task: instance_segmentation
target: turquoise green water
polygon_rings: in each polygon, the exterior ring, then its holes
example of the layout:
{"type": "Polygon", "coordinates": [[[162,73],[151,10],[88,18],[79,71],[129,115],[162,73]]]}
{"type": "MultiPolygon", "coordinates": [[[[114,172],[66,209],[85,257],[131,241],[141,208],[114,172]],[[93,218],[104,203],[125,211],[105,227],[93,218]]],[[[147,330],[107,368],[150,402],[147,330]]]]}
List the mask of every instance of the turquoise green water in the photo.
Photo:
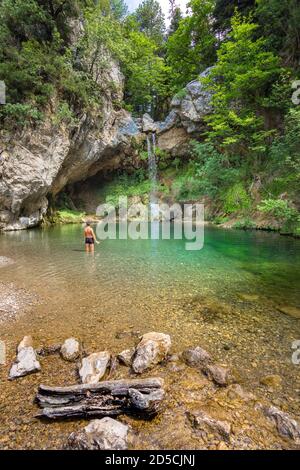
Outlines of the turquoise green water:
{"type": "Polygon", "coordinates": [[[82,226],[70,225],[44,230],[36,230],[5,234],[0,237],[0,254],[16,259],[16,264],[5,270],[14,280],[26,283],[28,277],[35,288],[46,284],[68,286],[70,282],[78,282],[81,287],[87,287],[92,290],[113,285],[117,289],[124,284],[134,290],[146,288],[145,295],[151,294],[151,288],[160,289],[184,288],[185,292],[205,291],[220,298],[232,299],[235,293],[240,292],[263,295],[277,301],[299,306],[300,262],[300,240],[282,237],[275,234],[259,232],[232,231],[206,227],[204,248],[199,251],[186,251],[185,240],[105,240],[97,248],[94,256],[87,256],[83,250],[82,226]]]}
{"type": "MultiPolygon", "coordinates": [[[[300,338],[300,319],[281,313],[280,308],[285,305],[299,313],[300,241],[269,233],[235,231],[206,227],[204,247],[201,251],[185,251],[185,240],[105,240],[97,247],[94,255],[84,253],[83,226],[69,225],[49,229],[1,234],[0,239],[0,256],[11,257],[16,263],[0,268],[0,286],[10,284],[34,293],[40,300],[26,310],[20,309],[14,319],[0,323],[0,339],[4,340],[7,348],[7,365],[14,359],[16,345],[24,335],[31,334],[36,347],[60,343],[68,337],[74,336],[82,340],[88,353],[107,350],[114,354],[135,345],[138,335],[151,331],[160,331],[171,334],[173,354],[189,346],[201,346],[209,351],[217,362],[232,367],[242,385],[251,390],[261,399],[265,398],[300,419],[299,401],[300,391],[299,365],[292,364],[292,343],[300,338]],[[281,375],[282,385],[273,391],[260,384],[261,378],[269,374],[281,375]]],[[[0,426],[4,431],[0,448],[59,448],[66,435],[74,430],[74,423],[65,422],[46,426],[33,418],[36,413],[33,398],[38,384],[42,382],[50,385],[69,384],[77,381],[76,366],[65,362],[55,355],[42,360],[42,372],[12,383],[7,381],[8,366],[0,366],[0,426]]],[[[176,423],[169,439],[165,436],[164,446],[168,448],[196,445],[194,441],[181,442],[186,434],[184,413],[190,404],[183,402],[177,411],[182,418],[175,438],[176,423]]],[[[148,428],[143,424],[144,436],[139,446],[151,448],[151,441],[145,444],[148,428]]],[[[163,367],[153,374],[167,374],[163,367]]],[[[185,374],[185,383],[194,387],[185,374]]],[[[127,374],[123,367],[117,374],[127,374]]],[[[160,432],[165,435],[164,426],[160,432]]]]}

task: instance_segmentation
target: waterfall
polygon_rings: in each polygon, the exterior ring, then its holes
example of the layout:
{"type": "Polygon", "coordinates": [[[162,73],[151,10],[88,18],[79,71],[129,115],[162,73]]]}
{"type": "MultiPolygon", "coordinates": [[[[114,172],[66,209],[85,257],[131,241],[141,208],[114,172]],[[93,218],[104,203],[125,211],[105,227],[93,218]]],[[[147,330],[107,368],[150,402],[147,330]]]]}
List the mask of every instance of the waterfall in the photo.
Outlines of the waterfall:
{"type": "Polygon", "coordinates": [[[157,188],[157,173],[156,150],[156,134],[152,132],[152,138],[149,133],[147,136],[148,162],[148,171],[150,183],[150,192],[149,196],[150,202],[151,220],[157,219],[159,214],[156,206],[157,202],[156,192],[157,188]]]}

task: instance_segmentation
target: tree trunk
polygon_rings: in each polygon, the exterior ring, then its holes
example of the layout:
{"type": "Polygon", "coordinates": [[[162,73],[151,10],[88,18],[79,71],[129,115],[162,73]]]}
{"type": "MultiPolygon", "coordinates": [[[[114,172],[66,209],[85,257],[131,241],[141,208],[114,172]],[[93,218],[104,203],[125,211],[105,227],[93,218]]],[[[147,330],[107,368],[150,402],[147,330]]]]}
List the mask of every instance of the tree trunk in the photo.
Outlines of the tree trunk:
{"type": "Polygon", "coordinates": [[[163,386],[163,380],[158,378],[151,378],[147,379],[122,380],[101,382],[96,384],[87,384],[62,387],[51,387],[40,385],[35,399],[42,410],[38,417],[45,417],[51,419],[80,418],[89,418],[109,416],[116,416],[122,414],[136,415],[147,418],[155,416],[158,412],[164,395],[163,386]]]}

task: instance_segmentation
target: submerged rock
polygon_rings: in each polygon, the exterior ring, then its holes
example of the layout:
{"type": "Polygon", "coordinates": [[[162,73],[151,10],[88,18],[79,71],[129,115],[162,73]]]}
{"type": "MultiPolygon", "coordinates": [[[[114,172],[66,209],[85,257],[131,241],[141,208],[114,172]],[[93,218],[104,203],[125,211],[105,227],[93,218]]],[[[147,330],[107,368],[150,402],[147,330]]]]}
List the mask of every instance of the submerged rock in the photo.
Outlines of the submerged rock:
{"type": "Polygon", "coordinates": [[[276,426],[279,434],[283,437],[288,437],[294,440],[298,443],[300,442],[300,427],[296,420],[292,418],[286,413],[273,406],[269,407],[266,407],[263,409],[266,416],[272,419],[276,426]]]}
{"type": "Polygon", "coordinates": [[[127,442],[128,426],[109,417],[106,417],[100,420],[93,420],[82,430],[71,434],[68,439],[68,447],[77,450],[126,450],[128,446],[127,442]]]}
{"type": "Polygon", "coordinates": [[[141,373],[164,360],[169,352],[171,347],[171,339],[169,335],[161,333],[154,332],[150,332],[142,336],[142,338],[136,349],[133,360],[132,368],[135,373],[141,373]]]}
{"type": "Polygon", "coordinates": [[[283,306],[279,306],[278,309],[280,312],[290,316],[294,318],[300,319],[300,308],[298,308],[293,306],[285,305],[281,305],[283,306]]]}
{"type": "Polygon", "coordinates": [[[14,262],[15,261],[10,258],[4,256],[0,256],[0,268],[3,267],[10,265],[14,263],[14,262]]]}
{"type": "Polygon", "coordinates": [[[207,351],[198,346],[199,347],[197,347],[193,349],[189,349],[185,350],[182,354],[182,357],[186,364],[193,367],[198,367],[200,368],[206,365],[211,362],[211,357],[207,351]]]}
{"type": "Polygon", "coordinates": [[[66,360],[71,362],[77,360],[79,357],[81,353],[81,347],[80,343],[77,339],[73,338],[67,338],[61,347],[60,351],[62,358],[66,360]]]}
{"type": "Polygon", "coordinates": [[[218,385],[222,386],[226,386],[233,382],[233,377],[231,371],[227,368],[222,367],[217,365],[207,365],[202,369],[205,374],[218,385]]]}
{"type": "Polygon", "coordinates": [[[278,388],[282,386],[282,379],[279,375],[273,374],[275,375],[269,375],[265,376],[260,379],[260,384],[270,388],[278,388]]]}
{"type": "Polygon", "coordinates": [[[192,425],[194,429],[200,432],[204,437],[209,434],[213,434],[217,437],[222,439],[228,441],[230,440],[231,426],[227,421],[220,421],[213,418],[207,414],[201,411],[194,413],[188,412],[187,414],[188,418],[192,425]]]}
{"type": "Polygon", "coordinates": [[[40,356],[44,357],[60,353],[61,349],[61,344],[53,344],[55,345],[44,346],[36,350],[37,354],[40,356]]]}
{"type": "Polygon", "coordinates": [[[82,360],[82,364],[79,373],[82,383],[86,384],[97,383],[102,379],[110,362],[110,357],[111,359],[110,353],[106,351],[103,351],[98,353],[94,353],[87,357],[82,360]]]}
{"type": "Polygon", "coordinates": [[[259,296],[254,294],[239,294],[240,299],[247,302],[255,302],[259,300],[259,296]]]}
{"type": "Polygon", "coordinates": [[[121,364],[122,364],[129,367],[131,365],[134,353],[135,353],[135,348],[131,348],[123,351],[119,354],[118,354],[117,358],[121,364]]]}
{"type": "Polygon", "coordinates": [[[16,379],[41,370],[40,362],[37,360],[36,353],[32,346],[32,340],[31,336],[25,336],[21,342],[18,346],[17,351],[17,355],[16,359],[11,368],[9,374],[9,379],[12,380],[16,379]]]}

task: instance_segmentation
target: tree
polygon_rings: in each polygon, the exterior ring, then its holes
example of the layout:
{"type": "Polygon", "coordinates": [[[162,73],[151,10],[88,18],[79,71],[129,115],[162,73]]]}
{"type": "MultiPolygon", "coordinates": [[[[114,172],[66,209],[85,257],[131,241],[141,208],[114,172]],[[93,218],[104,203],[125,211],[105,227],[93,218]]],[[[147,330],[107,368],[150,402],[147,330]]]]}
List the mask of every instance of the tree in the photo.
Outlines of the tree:
{"type": "Polygon", "coordinates": [[[180,7],[176,7],[175,5],[175,7],[172,11],[171,9],[170,20],[170,24],[168,32],[168,36],[169,36],[175,33],[177,30],[179,26],[180,22],[183,18],[183,16],[180,7]]]}
{"type": "Polygon", "coordinates": [[[262,38],[254,39],[258,25],[247,21],[236,14],[231,23],[232,30],[228,39],[222,43],[217,55],[218,59],[208,78],[203,80],[212,94],[213,113],[206,118],[210,128],[208,135],[209,140],[229,153],[246,155],[250,151],[259,154],[264,153],[272,137],[276,132],[274,128],[269,128],[264,118],[269,105],[268,98],[272,93],[273,86],[281,81],[281,75],[283,71],[280,65],[280,58],[273,53],[266,50],[266,40],[262,38]]]}
{"type": "Polygon", "coordinates": [[[257,0],[257,8],[255,12],[255,19],[259,26],[258,33],[266,38],[268,47],[274,51],[280,54],[283,59],[285,64],[293,67],[297,70],[300,65],[300,4],[298,0],[257,0]]]}
{"type": "Polygon", "coordinates": [[[142,32],[159,46],[161,46],[163,42],[165,31],[165,19],[161,8],[159,3],[155,0],[144,0],[139,6],[134,14],[139,28],[140,32],[142,32]]]}
{"type": "Polygon", "coordinates": [[[113,15],[116,19],[121,20],[128,14],[128,7],[124,0],[110,0],[111,11],[113,15]]]}
{"type": "Polygon", "coordinates": [[[214,7],[214,0],[192,0],[189,4],[190,11],[190,15],[184,18],[180,21],[177,29],[173,34],[169,36],[166,47],[167,49],[167,64],[171,67],[173,74],[173,87],[178,90],[183,87],[191,80],[197,78],[200,72],[209,66],[213,64],[216,56],[215,49],[216,40],[212,25],[212,15],[214,7]]]}
{"type": "Polygon", "coordinates": [[[158,47],[154,41],[139,31],[130,31],[128,37],[132,55],[130,59],[125,65],[124,69],[126,78],[125,85],[125,94],[126,102],[130,104],[133,110],[139,114],[146,112],[150,112],[155,118],[159,117],[160,104],[165,101],[165,99],[171,95],[169,84],[169,69],[162,58],[157,55],[158,47]]]}
{"type": "Polygon", "coordinates": [[[234,15],[236,11],[243,16],[247,16],[250,12],[255,6],[257,0],[216,0],[213,14],[214,18],[214,22],[215,30],[219,33],[223,35],[230,29],[231,25],[231,20],[234,15]]]}

